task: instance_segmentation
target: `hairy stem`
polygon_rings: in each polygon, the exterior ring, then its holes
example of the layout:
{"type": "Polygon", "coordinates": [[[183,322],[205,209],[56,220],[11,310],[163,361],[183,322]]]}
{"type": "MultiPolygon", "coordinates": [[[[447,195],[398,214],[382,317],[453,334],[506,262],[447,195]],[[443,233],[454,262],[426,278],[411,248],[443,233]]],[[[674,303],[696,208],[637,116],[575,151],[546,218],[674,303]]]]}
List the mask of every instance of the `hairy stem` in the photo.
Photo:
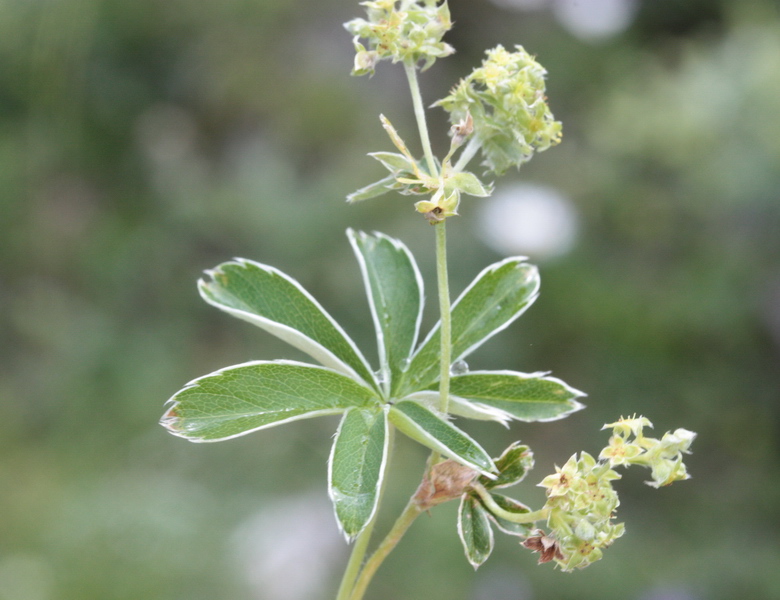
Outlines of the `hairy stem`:
{"type": "Polygon", "coordinates": [[[417,76],[417,70],[415,64],[405,62],[404,66],[409,84],[416,119],[418,127],[422,146],[429,172],[431,176],[437,177],[439,173],[435,162],[431,146],[426,120],[425,111],[419,87],[417,76]]]}
{"type": "Polygon", "coordinates": [[[366,562],[353,588],[349,600],[362,600],[366,590],[377,569],[396,546],[412,523],[422,511],[413,497],[396,521],[391,530],[366,562]]]}

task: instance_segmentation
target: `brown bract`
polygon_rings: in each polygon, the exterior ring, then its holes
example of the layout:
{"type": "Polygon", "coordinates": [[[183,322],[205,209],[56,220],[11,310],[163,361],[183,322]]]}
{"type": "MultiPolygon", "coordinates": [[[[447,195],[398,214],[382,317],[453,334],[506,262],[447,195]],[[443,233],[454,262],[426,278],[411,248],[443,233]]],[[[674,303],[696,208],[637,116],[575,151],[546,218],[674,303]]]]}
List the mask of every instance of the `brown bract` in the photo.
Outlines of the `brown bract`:
{"type": "Polygon", "coordinates": [[[426,510],[436,505],[462,496],[469,488],[479,473],[473,469],[462,465],[452,460],[446,460],[434,465],[421,483],[415,495],[415,501],[421,509],[426,510]]]}
{"type": "Polygon", "coordinates": [[[535,535],[528,538],[522,542],[523,546],[536,552],[540,552],[539,564],[549,562],[554,559],[561,560],[565,558],[556,540],[544,534],[543,530],[536,530],[535,535]]]}

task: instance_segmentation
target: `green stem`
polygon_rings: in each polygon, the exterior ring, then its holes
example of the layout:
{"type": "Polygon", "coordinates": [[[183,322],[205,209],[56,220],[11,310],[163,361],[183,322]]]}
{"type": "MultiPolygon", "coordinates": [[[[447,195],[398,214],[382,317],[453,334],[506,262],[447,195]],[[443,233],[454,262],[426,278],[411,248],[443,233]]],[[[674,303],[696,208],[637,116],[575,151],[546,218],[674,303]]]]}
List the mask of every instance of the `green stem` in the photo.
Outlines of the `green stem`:
{"type": "MultiPolygon", "coordinates": [[[[387,471],[379,490],[379,497],[377,501],[377,506],[373,516],[361,533],[357,536],[338,590],[336,600],[349,600],[351,596],[357,580],[360,575],[361,569],[372,534],[379,513],[379,509],[385,491],[387,479],[387,471]]],[[[392,425],[389,429],[388,454],[388,469],[389,467],[389,459],[392,455],[395,438],[395,431],[392,425]]]]}
{"type": "MultiPolygon", "coordinates": [[[[447,270],[446,235],[445,221],[436,224],[436,255],[439,303],[441,318],[441,352],[440,403],[439,407],[442,413],[446,414],[448,409],[449,386],[451,355],[451,325],[449,287],[447,270]]],[[[430,173],[434,176],[438,176],[438,172],[431,148],[423,103],[418,83],[416,66],[412,63],[403,63],[408,79],[421,141],[430,173]]]]}
{"type": "Polygon", "coordinates": [[[472,137],[462,152],[457,162],[453,168],[454,172],[462,172],[476,154],[481,147],[481,143],[474,137],[472,137]]]}
{"type": "Polygon", "coordinates": [[[336,600],[349,600],[361,567],[372,532],[375,520],[374,518],[358,536],[354,545],[337,594],[336,600]]]}
{"type": "Polygon", "coordinates": [[[447,263],[446,232],[446,221],[442,221],[435,226],[436,232],[436,257],[439,303],[441,323],[440,378],[440,395],[439,410],[446,415],[448,411],[451,359],[451,308],[449,290],[447,263]]]}
{"type": "Polygon", "coordinates": [[[362,600],[366,590],[375,573],[384,560],[396,546],[412,523],[422,511],[413,497],[398,518],[390,531],[365,564],[353,588],[349,600],[362,600]]]}
{"type": "Polygon", "coordinates": [[[438,177],[438,170],[434,158],[430,142],[426,120],[424,107],[419,87],[417,76],[416,64],[404,62],[404,66],[408,80],[421,141],[429,172],[431,176],[438,177]]]}
{"type": "Polygon", "coordinates": [[[549,513],[548,509],[544,508],[532,512],[522,513],[515,513],[507,511],[498,505],[488,491],[480,484],[475,482],[471,487],[480,497],[489,510],[495,515],[509,521],[521,524],[528,524],[547,519],[549,513]]]}

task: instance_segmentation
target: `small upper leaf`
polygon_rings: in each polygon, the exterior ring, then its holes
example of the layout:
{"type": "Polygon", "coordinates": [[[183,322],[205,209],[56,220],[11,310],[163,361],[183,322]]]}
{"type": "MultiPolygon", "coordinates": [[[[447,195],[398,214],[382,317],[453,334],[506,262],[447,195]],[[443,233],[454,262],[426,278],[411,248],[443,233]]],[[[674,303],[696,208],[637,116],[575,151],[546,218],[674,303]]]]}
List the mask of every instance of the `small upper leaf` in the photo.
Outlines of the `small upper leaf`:
{"type": "Polygon", "coordinates": [[[409,151],[407,146],[387,117],[380,113],[380,120],[383,127],[393,143],[400,152],[409,159],[410,163],[414,163],[414,159],[409,151]]]}
{"type": "Polygon", "coordinates": [[[401,188],[403,184],[397,183],[395,175],[391,174],[381,179],[355,191],[347,196],[347,202],[353,203],[369,199],[380,196],[390,191],[401,188]]]}
{"type": "Polygon", "coordinates": [[[208,273],[212,281],[199,280],[199,290],[204,300],[222,310],[258,326],[311,356],[322,364],[376,386],[376,383],[367,362],[354,343],[338,324],[298,282],[272,267],[243,259],[224,263],[208,273]]]}
{"type": "Polygon", "coordinates": [[[468,494],[464,494],[461,499],[457,525],[458,533],[464,548],[466,558],[475,569],[485,562],[493,550],[494,539],[487,512],[483,507],[479,500],[468,494]]]}
{"type": "Polygon", "coordinates": [[[369,409],[354,408],[347,411],[338,429],[329,461],[329,494],[333,502],[337,518],[341,528],[348,540],[358,535],[370,521],[376,511],[387,462],[389,435],[386,411],[381,408],[369,409]]]}
{"type": "Polygon", "coordinates": [[[487,197],[491,195],[493,187],[492,184],[488,185],[483,184],[473,173],[467,172],[460,172],[450,175],[447,179],[447,192],[456,189],[468,195],[478,197],[487,197]]]}
{"type": "Polygon", "coordinates": [[[499,488],[512,486],[520,482],[525,476],[529,470],[533,468],[534,461],[533,454],[528,446],[515,442],[509,446],[495,462],[499,474],[496,479],[481,478],[480,483],[489,489],[499,488]]]}
{"type": "Polygon", "coordinates": [[[239,436],[261,429],[295,420],[330,414],[338,414],[349,408],[377,406],[380,401],[375,391],[340,373],[327,368],[290,361],[257,361],[230,367],[192,381],[169,400],[172,404],[160,421],[171,433],[195,442],[219,441],[239,436]]]}
{"type": "Polygon", "coordinates": [[[511,371],[475,371],[470,373],[451,377],[450,394],[477,407],[500,411],[506,420],[535,421],[549,421],[559,419],[584,407],[577,399],[586,395],[558,379],[541,373],[527,374],[511,371]]]}
{"type": "Polygon", "coordinates": [[[413,401],[406,400],[396,403],[391,407],[389,415],[391,422],[403,433],[427,447],[459,463],[478,471],[488,477],[494,477],[495,465],[486,451],[475,441],[465,433],[430,410],[413,401]]]}
{"type": "Polygon", "coordinates": [[[413,173],[417,165],[405,155],[403,154],[388,152],[373,152],[368,155],[380,162],[387,170],[394,174],[402,172],[413,173]]]}
{"type": "Polygon", "coordinates": [[[369,234],[348,230],[348,236],[360,265],[377,334],[380,364],[385,385],[395,384],[402,370],[408,365],[408,361],[417,340],[423,308],[423,283],[417,266],[409,250],[399,241],[379,233],[369,234]]]}
{"type": "MultiPolygon", "coordinates": [[[[523,257],[513,257],[494,264],[483,270],[453,304],[452,311],[452,360],[457,360],[467,355],[491,337],[508,326],[532,304],[538,295],[539,277],[537,268],[525,262],[523,257]]],[[[439,377],[440,332],[439,322],[427,337],[415,354],[407,371],[401,389],[404,395],[425,389],[439,377]]]]}

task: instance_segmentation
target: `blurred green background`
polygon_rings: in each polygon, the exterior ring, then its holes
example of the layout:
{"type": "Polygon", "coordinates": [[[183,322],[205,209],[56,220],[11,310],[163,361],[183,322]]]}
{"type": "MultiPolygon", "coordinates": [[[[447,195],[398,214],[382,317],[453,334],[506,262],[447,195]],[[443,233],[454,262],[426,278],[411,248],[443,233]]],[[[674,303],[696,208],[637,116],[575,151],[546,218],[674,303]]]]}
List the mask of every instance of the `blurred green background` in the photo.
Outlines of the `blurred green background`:
{"type": "MultiPolygon", "coordinates": [[[[303,421],[220,444],[193,445],[158,427],[163,402],[190,379],[234,363],[299,355],[263,332],[204,305],[194,287],[200,272],[236,255],[271,264],[300,280],[375,359],[373,332],[361,282],[343,230],[349,227],[380,230],[403,239],[417,255],[433,305],[433,232],[404,197],[390,196],[347,207],[344,195],[382,175],[366,152],[391,149],[376,116],[385,113],[411,144],[416,132],[402,70],[383,63],[373,79],[349,77],[353,46],[341,23],[362,13],[353,0],[5,1],[0,6],[0,600],[330,600],[347,556],[326,495],[326,463],[336,419],[303,421]]],[[[588,394],[587,409],[561,422],[511,427],[464,424],[494,455],[516,438],[533,445],[538,466],[514,494],[533,505],[543,502],[535,483],[578,449],[596,452],[607,442],[599,427],[623,414],[645,413],[662,433],[680,426],[700,433],[688,464],[694,479],[659,491],[643,485],[644,473],[629,471],[618,485],[627,534],[587,571],[564,575],[503,536],[493,557],[475,574],[462,555],[449,504],[420,519],[379,573],[368,594],[372,600],[708,600],[780,598],[780,430],[780,6],[773,0],[452,0],[454,57],[439,61],[422,79],[424,97],[431,103],[480,61],[487,47],[521,43],[547,67],[550,106],[564,125],[564,142],[498,182],[495,200],[466,200],[449,228],[454,296],[486,265],[512,253],[527,253],[542,269],[542,295],[526,315],[468,359],[473,367],[548,370],[588,394]]],[[[399,510],[418,482],[426,452],[401,440],[392,468],[388,509],[399,510]]],[[[439,155],[446,149],[446,121],[435,111],[428,116],[439,155]]]]}

